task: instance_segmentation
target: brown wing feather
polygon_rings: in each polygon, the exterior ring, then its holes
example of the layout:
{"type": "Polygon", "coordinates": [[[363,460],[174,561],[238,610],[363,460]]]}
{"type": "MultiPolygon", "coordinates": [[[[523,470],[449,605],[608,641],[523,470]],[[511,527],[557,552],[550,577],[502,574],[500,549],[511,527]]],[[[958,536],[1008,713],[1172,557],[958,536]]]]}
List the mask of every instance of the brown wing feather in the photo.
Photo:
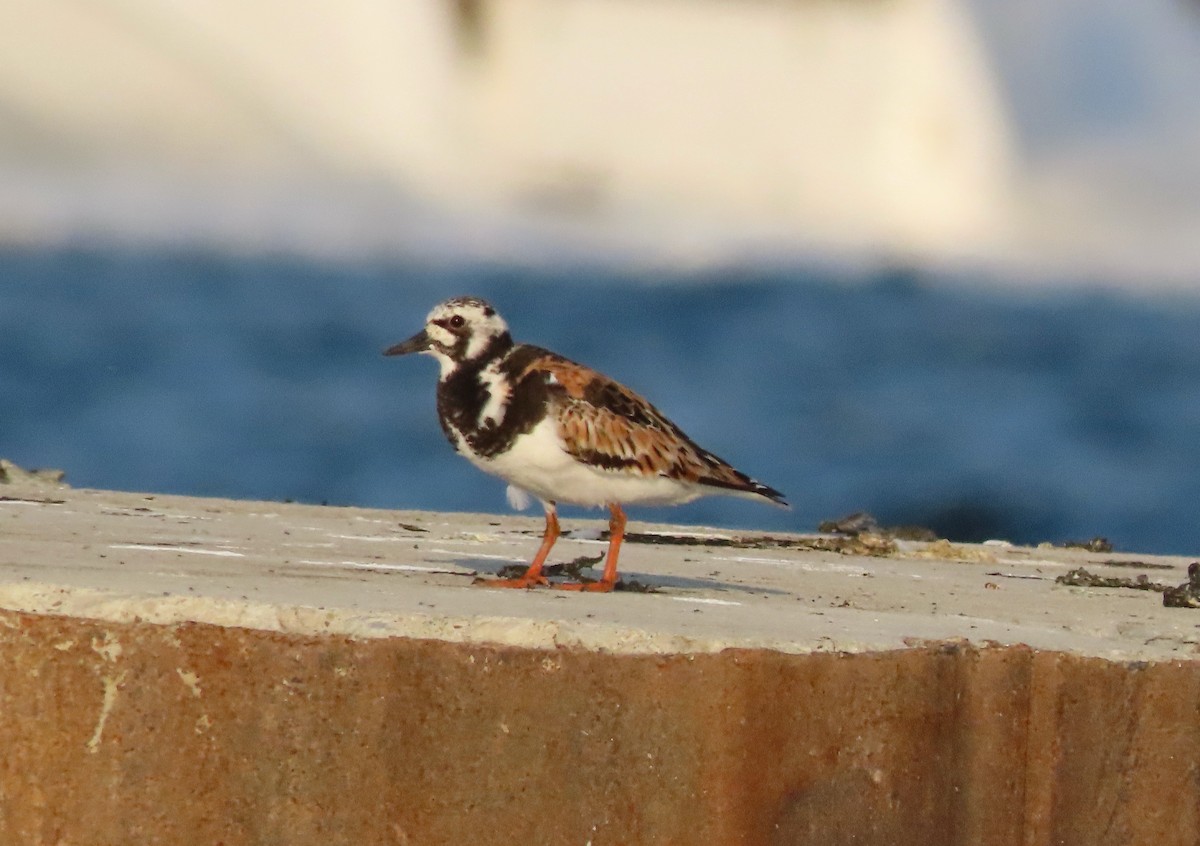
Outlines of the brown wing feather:
{"type": "Polygon", "coordinates": [[[660,475],[690,482],[755,493],[782,502],[779,492],[760,484],[697,445],[676,425],[644,398],[617,382],[591,369],[547,352],[530,362],[522,372],[522,377],[542,373],[551,386],[558,386],[555,406],[560,434],[570,453],[578,459],[605,469],[649,476],[660,475]]]}

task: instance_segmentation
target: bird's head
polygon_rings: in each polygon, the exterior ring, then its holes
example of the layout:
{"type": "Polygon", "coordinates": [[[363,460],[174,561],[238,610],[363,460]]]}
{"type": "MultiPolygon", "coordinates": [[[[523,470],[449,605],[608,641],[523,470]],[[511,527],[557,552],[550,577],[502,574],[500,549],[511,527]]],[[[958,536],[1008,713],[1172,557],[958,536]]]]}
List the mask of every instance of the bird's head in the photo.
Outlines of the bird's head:
{"type": "Polygon", "coordinates": [[[481,298],[464,296],[451,299],[437,305],[428,315],[424,328],[414,336],[385,350],[384,355],[403,355],[413,353],[427,353],[439,361],[443,376],[453,371],[462,363],[493,355],[497,350],[512,345],[507,325],[492,306],[481,298]]]}

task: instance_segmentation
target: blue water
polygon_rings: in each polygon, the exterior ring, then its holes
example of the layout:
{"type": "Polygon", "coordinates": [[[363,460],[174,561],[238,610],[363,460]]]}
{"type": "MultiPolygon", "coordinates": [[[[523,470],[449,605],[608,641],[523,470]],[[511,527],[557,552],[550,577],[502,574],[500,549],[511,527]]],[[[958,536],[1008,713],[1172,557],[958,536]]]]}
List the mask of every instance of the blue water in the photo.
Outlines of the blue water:
{"type": "Polygon", "coordinates": [[[648,396],[701,444],[789,496],[792,512],[722,497],[674,509],[634,509],[633,518],[810,531],[820,520],[867,509],[885,523],[923,523],[956,540],[1066,541],[1104,535],[1126,551],[1200,553],[1200,299],[1144,300],[1077,289],[1052,295],[1019,293],[963,277],[936,277],[909,270],[857,272],[798,267],[681,272],[655,277],[610,268],[419,265],[399,261],[347,264],[176,251],[77,248],[0,251],[0,454],[26,467],[61,467],[75,486],[402,508],[505,511],[504,484],[474,470],[443,441],[434,413],[435,362],[427,358],[384,359],[379,351],[418,330],[431,304],[450,295],[475,292],[496,302],[518,338],[547,346],[614,376],[648,396]]]}

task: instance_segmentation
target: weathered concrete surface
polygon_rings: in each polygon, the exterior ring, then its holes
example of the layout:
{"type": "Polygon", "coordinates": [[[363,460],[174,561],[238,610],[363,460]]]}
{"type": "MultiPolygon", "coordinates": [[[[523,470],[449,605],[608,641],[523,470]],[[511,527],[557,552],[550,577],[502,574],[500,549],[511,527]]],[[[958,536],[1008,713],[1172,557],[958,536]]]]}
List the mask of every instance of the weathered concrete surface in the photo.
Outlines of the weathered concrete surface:
{"type": "MultiPolygon", "coordinates": [[[[629,544],[625,574],[661,588],[661,593],[494,592],[470,586],[470,573],[525,559],[536,545],[538,521],[333,508],[5,486],[0,511],[0,843],[323,844],[327,843],[1162,844],[1200,843],[1200,610],[1162,608],[1158,593],[1067,588],[1052,579],[1072,566],[1178,584],[1188,560],[1044,549],[903,544],[881,557],[795,549],[629,544]]],[[[557,561],[600,551],[597,541],[563,540],[557,561]]]]}

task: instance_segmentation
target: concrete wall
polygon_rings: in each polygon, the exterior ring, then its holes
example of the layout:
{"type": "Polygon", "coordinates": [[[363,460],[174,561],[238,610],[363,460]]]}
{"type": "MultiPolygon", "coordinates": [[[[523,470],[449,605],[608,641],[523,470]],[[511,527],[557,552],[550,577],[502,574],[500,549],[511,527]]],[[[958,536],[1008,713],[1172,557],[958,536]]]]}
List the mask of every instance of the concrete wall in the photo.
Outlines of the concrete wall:
{"type": "Polygon", "coordinates": [[[0,840],[7,844],[481,844],[900,844],[983,846],[1194,844],[1200,837],[1200,677],[1195,662],[1125,664],[1016,647],[978,648],[945,644],[889,652],[797,655],[745,649],[709,654],[622,655],[578,649],[544,650],[396,638],[358,640],[192,624],[116,623],[2,611],[0,622],[0,840]]]}
{"type": "Polygon", "coordinates": [[[1006,123],[969,19],[954,0],[691,0],[458,0],[354,0],[336,5],[278,0],[166,4],[152,0],[17,0],[0,11],[0,179],[29,172],[149,174],[204,184],[223,180],[243,191],[248,180],[363,186],[459,207],[639,228],[645,220],[682,219],[714,228],[787,231],[806,242],[944,249],[989,239],[1005,221],[1010,164],[1006,123]]]}
{"type": "MultiPolygon", "coordinates": [[[[1192,560],[1093,550],[917,542],[874,536],[759,535],[672,526],[639,526],[623,547],[623,576],[654,589],[597,594],[551,590],[490,590],[474,583],[532,555],[542,529],[535,518],[356,509],[74,489],[9,468],[0,499],[0,844],[226,846],[337,844],[851,844],[875,846],[1179,846],[1200,842],[1200,673],[1195,608],[1166,607],[1154,585],[1179,585],[1192,560]],[[1080,568],[1130,588],[1076,587],[1055,579],[1080,568]]],[[[604,548],[592,532],[562,538],[553,559],[566,562],[604,548]]]]}

